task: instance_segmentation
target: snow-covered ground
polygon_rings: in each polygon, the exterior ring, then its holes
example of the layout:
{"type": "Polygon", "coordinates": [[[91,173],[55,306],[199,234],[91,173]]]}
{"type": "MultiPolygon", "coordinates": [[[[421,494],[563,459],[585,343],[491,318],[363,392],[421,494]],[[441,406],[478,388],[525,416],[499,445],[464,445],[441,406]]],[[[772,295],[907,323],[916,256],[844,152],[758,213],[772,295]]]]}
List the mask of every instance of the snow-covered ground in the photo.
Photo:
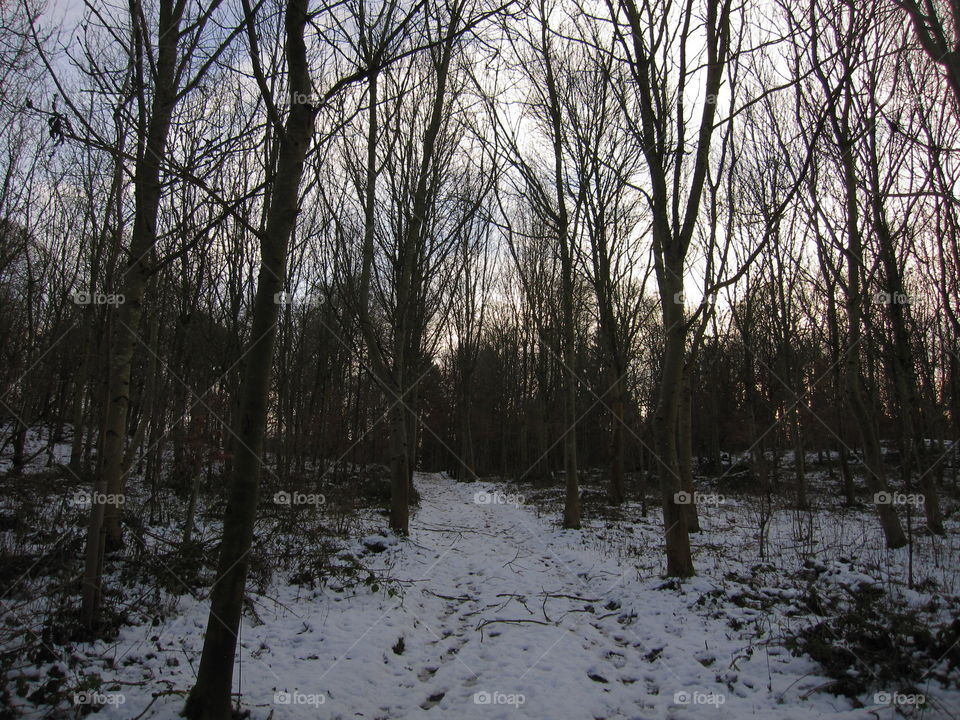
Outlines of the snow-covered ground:
{"type": "MultiPolygon", "coordinates": [[[[793,656],[779,640],[784,629],[812,622],[788,569],[800,568],[798,544],[821,541],[823,553],[816,567],[822,582],[847,590],[878,580],[860,570],[871,558],[843,559],[845,549],[880,547],[873,518],[864,512],[838,524],[833,515],[822,518],[823,528],[798,528],[787,512],[769,524],[769,551],[777,550],[776,563],[759,564],[749,508],[732,501],[700,508],[705,532],[694,536],[699,577],[683,583],[663,581],[660,519],[592,520],[579,531],[558,529],[554,514],[541,514],[512,488],[481,483],[461,484],[440,475],[417,474],[422,503],[412,519],[408,541],[373,533],[340,553],[340,560],[361,556],[375,581],[338,589],[335,582],[306,591],[278,573],[266,593],[252,593],[254,613],[245,614],[234,687],[253,718],[414,718],[583,720],[629,718],[881,718],[912,710],[911,697],[895,695],[901,688],[878,685],[859,699],[865,707],[826,691],[832,682],[808,655],[793,656]]],[[[123,628],[116,641],[75,647],[87,672],[98,672],[101,718],[176,718],[195,675],[208,608],[206,599],[184,595],[167,617],[123,628]]],[[[960,715],[960,693],[928,683],[924,718],[951,718],[960,715]]],[[[941,591],[956,581],[956,546],[944,568],[924,567],[933,554],[918,551],[916,572],[942,573],[941,591]]],[[[888,563],[888,585],[901,587],[895,577],[903,571],[902,553],[888,563]]]]}

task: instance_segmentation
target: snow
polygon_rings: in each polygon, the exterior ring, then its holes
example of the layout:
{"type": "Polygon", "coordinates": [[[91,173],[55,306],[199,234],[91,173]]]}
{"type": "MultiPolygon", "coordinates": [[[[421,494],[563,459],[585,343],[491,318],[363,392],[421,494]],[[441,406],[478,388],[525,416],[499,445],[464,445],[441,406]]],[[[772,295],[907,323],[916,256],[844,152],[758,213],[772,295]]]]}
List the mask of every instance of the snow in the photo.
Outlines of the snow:
{"type": "MultiPolygon", "coordinates": [[[[464,720],[502,718],[603,719],[701,718],[875,718],[895,710],[876,706],[869,695],[858,710],[849,699],[822,691],[831,683],[809,656],[796,657],[776,642],[778,627],[789,623],[801,595],[776,572],[751,588],[744,580],[757,558],[746,531],[732,551],[739,564],[710,557],[713,544],[720,553],[732,530],[741,531],[728,505],[700,509],[705,532],[695,537],[700,575],[682,583],[662,579],[659,522],[650,519],[618,523],[593,519],[580,531],[559,529],[554,518],[522,503],[522,492],[485,483],[461,484],[439,475],[418,474],[416,480],[423,502],[412,518],[410,538],[403,541],[372,526],[344,552],[362,558],[376,582],[340,588],[328,585],[311,591],[289,584],[280,573],[266,594],[252,593],[256,614],[245,614],[234,686],[254,718],[456,718],[464,720]]],[[[187,596],[162,620],[123,628],[117,641],[84,646],[86,656],[98,659],[100,717],[176,719],[195,676],[208,609],[207,599],[187,596]]],[[[839,560],[825,561],[821,582],[853,588],[876,580],[839,560]]],[[[942,691],[939,708],[958,707],[958,693],[942,691]]],[[[790,529],[781,522],[772,524],[772,542],[790,529]]],[[[936,706],[925,717],[939,717],[936,706]]]]}
{"type": "MultiPolygon", "coordinates": [[[[359,511],[353,539],[337,541],[328,562],[366,576],[353,583],[334,573],[314,588],[290,583],[297,563],[276,572],[267,587],[247,583],[252,606],[244,616],[234,680],[243,707],[255,718],[456,718],[460,719],[547,718],[554,720],[728,718],[880,718],[915,713],[914,696],[882,682],[855,701],[829,692],[832,681],[810,656],[793,654],[783,645],[784,634],[825,620],[811,611],[805,595],[813,588],[831,608],[863,590],[883,592],[902,607],[934,614],[940,624],[951,622],[960,592],[960,536],[951,514],[946,538],[917,535],[913,554],[885,551],[876,519],[868,507],[843,510],[831,505],[829,483],[811,474],[811,493],[822,505],[812,514],[779,507],[763,511],[750,495],[698,507],[703,532],[691,536],[699,576],[681,582],[665,579],[660,514],[641,517],[638,505],[628,504],[618,518],[587,516],[582,530],[562,530],[547,497],[561,491],[492,483],[458,483],[443,474],[417,474],[415,479],[422,503],[412,514],[409,539],[384,531],[385,517],[373,511],[359,511]],[[906,581],[911,570],[918,581],[911,590],[906,581]]],[[[156,588],[124,587],[133,618],[113,641],[72,645],[73,663],[57,659],[10,671],[6,683],[39,687],[47,677],[67,677],[80,691],[64,711],[73,717],[84,703],[95,703],[102,718],[178,719],[198,665],[210,602],[205,595],[163,595],[164,614],[137,613],[136,596],[156,588]]],[[[956,718],[960,691],[944,689],[929,677],[921,688],[926,697],[924,718],[956,718]]],[[[16,600],[5,587],[1,620],[9,627],[30,618],[30,598],[16,600]]],[[[317,519],[317,508],[290,504],[282,511],[306,532],[317,519]]],[[[16,694],[11,699],[29,717],[44,717],[48,709],[16,694]]],[[[216,536],[216,523],[201,523],[194,536],[209,540],[216,536]]],[[[31,431],[26,445],[32,455],[45,446],[42,436],[31,431]]],[[[940,663],[930,670],[955,678],[960,669],[940,663]]],[[[145,493],[135,480],[129,490],[135,506],[145,493]]],[[[69,447],[55,442],[53,456],[66,461],[69,447]]],[[[30,463],[38,473],[49,459],[41,452],[30,463]]],[[[7,492],[2,509],[16,513],[16,502],[7,492]]]]}

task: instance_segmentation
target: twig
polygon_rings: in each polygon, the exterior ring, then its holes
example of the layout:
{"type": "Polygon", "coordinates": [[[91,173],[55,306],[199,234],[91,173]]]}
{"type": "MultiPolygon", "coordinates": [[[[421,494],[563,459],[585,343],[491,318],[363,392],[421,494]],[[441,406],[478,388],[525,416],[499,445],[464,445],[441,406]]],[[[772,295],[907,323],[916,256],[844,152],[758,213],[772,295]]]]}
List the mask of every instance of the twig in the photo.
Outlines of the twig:
{"type": "Polygon", "coordinates": [[[428,589],[424,589],[424,592],[444,600],[455,601],[473,601],[476,599],[471,596],[466,595],[456,596],[451,596],[438,593],[428,589]]]}
{"type": "MultiPolygon", "coordinates": [[[[500,605],[501,610],[509,603],[510,599],[517,600],[530,614],[534,614],[527,605],[526,602],[526,597],[522,595],[514,593],[500,593],[495,596],[501,598],[508,598],[505,602],[500,605]]],[[[547,621],[551,620],[544,615],[547,621]]]]}
{"type": "Polygon", "coordinates": [[[151,700],[141,713],[131,719],[134,720],[139,720],[144,717],[149,710],[158,698],[162,696],[175,694],[180,695],[187,695],[186,691],[180,690],[168,690],[154,693],[151,700]]]}
{"type": "Polygon", "coordinates": [[[514,624],[535,624],[547,626],[554,625],[554,623],[532,619],[492,619],[483,621],[475,628],[481,632],[481,643],[483,639],[483,630],[486,626],[497,623],[514,624]]]}

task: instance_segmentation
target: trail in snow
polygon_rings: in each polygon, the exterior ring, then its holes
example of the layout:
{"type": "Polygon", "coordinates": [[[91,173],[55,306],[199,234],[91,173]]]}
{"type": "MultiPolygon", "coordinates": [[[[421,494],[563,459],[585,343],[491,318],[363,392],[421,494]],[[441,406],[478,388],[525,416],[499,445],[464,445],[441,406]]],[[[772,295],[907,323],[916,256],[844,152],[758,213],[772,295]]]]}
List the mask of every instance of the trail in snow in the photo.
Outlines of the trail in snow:
{"type": "MultiPolygon", "coordinates": [[[[794,657],[774,640],[782,623],[807,622],[787,591],[772,586],[761,591],[790,596],[767,610],[735,601],[745,586],[730,577],[749,574],[756,561],[753,548],[711,550],[712,545],[751,536],[729,509],[703,507],[704,533],[697,536],[700,576],[681,584],[661,579],[661,527],[656,518],[614,524],[591,518],[582,531],[560,530],[554,514],[544,515],[483,483],[462,484],[438,475],[418,474],[416,480],[423,502],[412,518],[410,538],[371,537],[359,542],[383,551],[364,554],[363,563],[375,571],[379,586],[323,587],[308,591],[287,582],[286,572],[276,572],[272,589],[262,595],[249,588],[255,612],[244,615],[234,682],[243,706],[257,720],[299,718],[393,720],[425,718],[575,720],[773,718],[789,719],[893,717],[893,707],[853,709],[851,701],[822,691],[831,684],[809,657],[794,657]]],[[[125,626],[116,642],[86,647],[86,657],[100,659],[104,691],[122,692],[126,702],[102,707],[100,718],[175,720],[195,677],[209,607],[206,599],[185,595],[157,625],[125,626]]]]}
{"type": "Polygon", "coordinates": [[[655,589],[663,583],[659,577],[638,578],[636,568],[583,546],[581,531],[563,531],[522,505],[479,484],[462,484],[434,475],[417,476],[422,505],[411,522],[410,538],[378,556],[405,588],[400,597],[369,594],[331,601],[321,596],[308,605],[291,603],[296,612],[243,632],[246,652],[260,648],[255,660],[245,659],[242,686],[246,704],[272,708],[275,717],[384,718],[530,718],[588,720],[595,718],[776,717],[870,717],[864,710],[852,711],[847,700],[819,693],[809,702],[800,698],[826,679],[816,677],[814,664],[777,648],[755,651],[720,618],[708,618],[692,609],[698,599],[716,586],[698,578],[678,589],[655,589]]]}

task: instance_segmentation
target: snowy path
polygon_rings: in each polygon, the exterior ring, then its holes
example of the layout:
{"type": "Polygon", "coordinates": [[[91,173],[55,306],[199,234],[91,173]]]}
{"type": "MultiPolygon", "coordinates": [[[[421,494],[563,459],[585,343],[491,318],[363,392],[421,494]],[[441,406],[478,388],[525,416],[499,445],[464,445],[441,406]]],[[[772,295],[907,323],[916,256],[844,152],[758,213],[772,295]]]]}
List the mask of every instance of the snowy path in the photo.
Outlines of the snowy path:
{"type": "MultiPolygon", "coordinates": [[[[579,720],[722,718],[877,718],[865,709],[854,710],[847,699],[816,691],[829,683],[809,658],[792,656],[781,647],[754,645],[758,627],[777,623],[769,614],[734,605],[724,591],[724,581],[705,574],[679,586],[664,583],[655,571],[638,571],[638,565],[655,566],[660,555],[658,522],[611,528],[596,520],[584,531],[562,531],[551,514],[538,518],[534,508],[502,502],[476,503],[475,494],[493,488],[479,483],[460,484],[436,475],[417,475],[422,504],[411,521],[411,539],[399,543],[388,537],[385,551],[364,555],[364,563],[392,581],[337,592],[325,587],[311,592],[287,584],[278,574],[276,590],[255,599],[261,624],[245,616],[235,684],[253,718],[409,719],[413,718],[579,720]],[[634,538],[641,555],[619,561],[609,550],[634,538]]],[[[101,717],[131,718],[151,703],[150,692],[170,687],[173,693],[156,698],[144,718],[175,720],[193,680],[208,608],[206,601],[185,596],[161,628],[127,627],[112,649],[116,679],[124,681],[125,705],[104,708],[101,717]]]]}
{"type": "Polygon", "coordinates": [[[584,548],[580,532],[556,529],[552,518],[537,519],[532,509],[507,503],[476,503],[475,496],[483,487],[423,474],[417,480],[423,504],[411,523],[411,541],[378,555],[406,588],[394,599],[377,592],[334,602],[320,602],[300,619],[290,618],[245,631],[244,647],[261,649],[256,662],[246,659],[242,693],[249,705],[270,705],[275,717],[381,718],[529,718],[585,720],[596,718],[776,717],[869,716],[864,711],[847,711],[847,702],[825,694],[806,704],[798,696],[823,680],[803,677],[815,670],[812,663],[781,652],[753,662],[753,675],[728,668],[744,644],[722,619],[711,620],[691,612],[689,606],[714,585],[699,579],[685,585],[687,592],[654,589],[660,578],[638,579],[635,567],[584,548]],[[782,692],[792,685],[788,706],[778,706],[776,695],[767,690],[766,670],[788,675],[775,678],[774,689],[782,692]],[[291,704],[276,704],[275,689],[290,694],[279,698],[291,704]]]}

